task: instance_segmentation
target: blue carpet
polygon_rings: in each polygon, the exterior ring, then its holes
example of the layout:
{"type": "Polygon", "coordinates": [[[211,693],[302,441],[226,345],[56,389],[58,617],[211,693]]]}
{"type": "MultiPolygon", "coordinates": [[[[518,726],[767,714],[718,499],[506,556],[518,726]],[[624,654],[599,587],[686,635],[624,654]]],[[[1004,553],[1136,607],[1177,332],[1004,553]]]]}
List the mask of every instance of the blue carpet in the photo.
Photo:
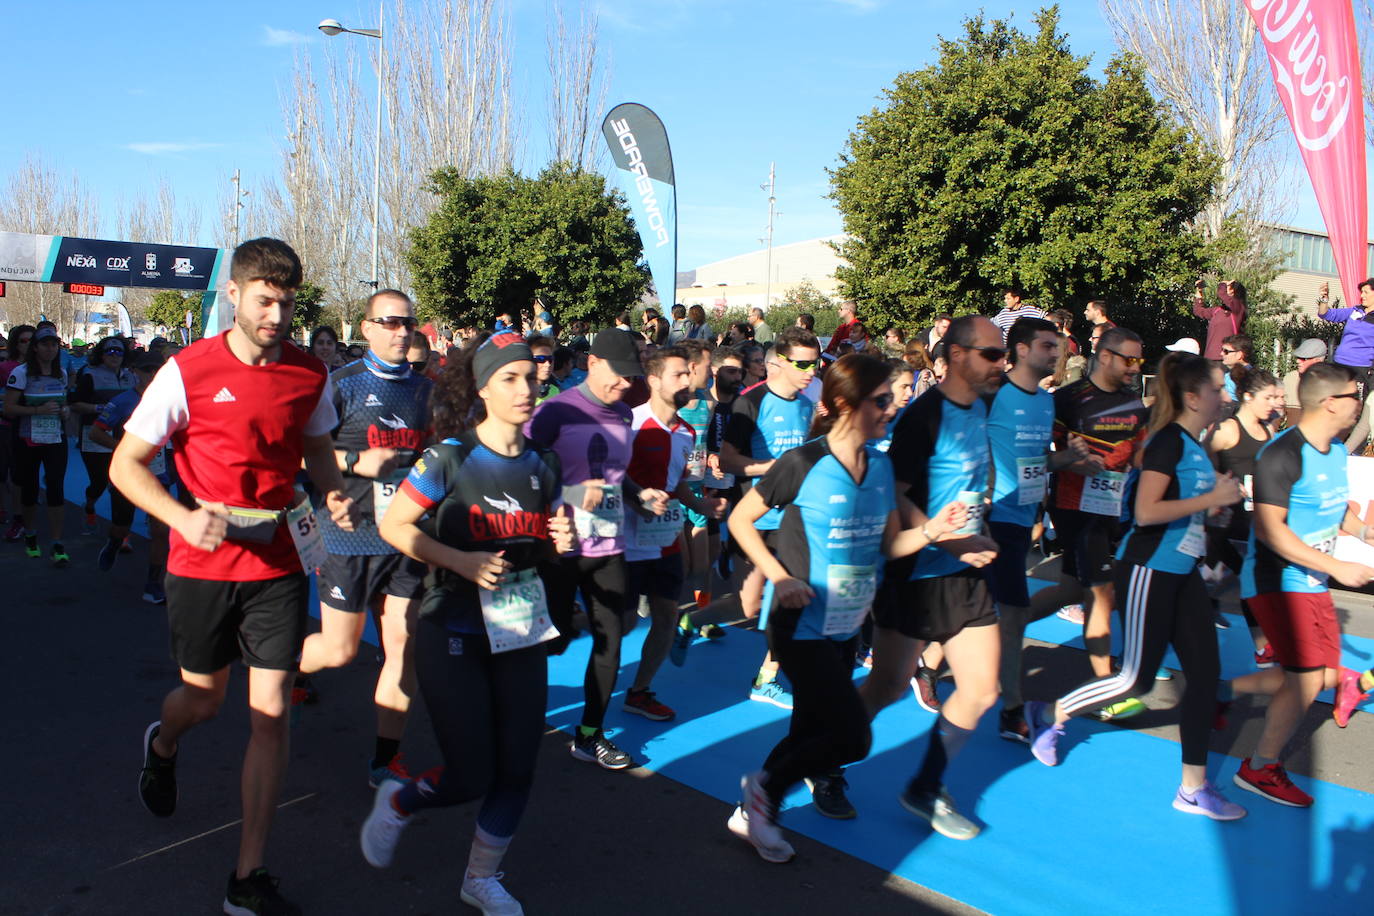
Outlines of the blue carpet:
{"type": "MultiPolygon", "coordinates": [[[[1374,796],[1316,780],[1295,778],[1318,801],[1310,812],[1281,807],[1230,786],[1237,761],[1215,754],[1211,769],[1218,783],[1252,812],[1242,821],[1223,825],[1174,811],[1170,805],[1180,771],[1177,743],[1084,720],[1071,724],[1062,766],[1051,770],[1034,761],[1026,748],[997,738],[994,716],[988,716],[948,775],[949,787],[965,812],[986,824],[983,834],[969,843],[943,839],[898,806],[895,797],[918,763],[932,718],[909,697],[879,715],[871,757],[848,771],[851,798],[860,812],[859,820],[838,823],[815,814],[801,786],[786,802],[783,826],[991,913],[1279,913],[1333,911],[1336,904],[1367,903],[1374,869],[1374,796]]],[[[746,699],[748,683],[765,653],[761,635],[734,629],[720,644],[696,643],[684,669],[665,664],[654,685],[661,699],[679,712],[673,723],[653,723],[621,711],[622,691],[613,700],[607,724],[614,740],[645,766],[726,802],[737,801],[740,774],[757,768],[786,730],[788,712],[746,699]]],[[[589,639],[584,636],[550,665],[550,723],[569,731],[578,723],[589,639]]],[[[628,686],[647,625],[642,622],[626,640],[619,687],[628,686]]],[[[740,855],[754,855],[742,842],[740,855]]]]}

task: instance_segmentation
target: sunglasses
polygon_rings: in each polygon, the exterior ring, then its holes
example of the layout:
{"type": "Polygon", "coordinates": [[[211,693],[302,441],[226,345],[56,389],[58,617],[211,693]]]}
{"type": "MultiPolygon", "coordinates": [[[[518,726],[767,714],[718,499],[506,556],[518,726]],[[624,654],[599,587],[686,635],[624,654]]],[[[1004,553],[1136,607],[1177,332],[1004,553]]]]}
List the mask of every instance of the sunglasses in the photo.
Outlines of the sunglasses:
{"type": "Polygon", "coordinates": [[[113,355],[122,356],[125,351],[119,348],[108,348],[104,350],[102,355],[106,356],[113,355]]]}
{"type": "Polygon", "coordinates": [[[419,361],[415,362],[410,362],[409,364],[414,371],[424,371],[427,366],[427,361],[419,361]]]}
{"type": "Polygon", "coordinates": [[[415,317],[393,316],[376,317],[366,318],[365,320],[380,326],[386,330],[391,331],[397,330],[403,327],[408,330],[414,330],[418,325],[418,321],[415,317]]]}
{"type": "Polygon", "coordinates": [[[1142,365],[1145,361],[1144,357],[1128,356],[1110,348],[1103,348],[1105,352],[1113,354],[1123,361],[1129,366],[1133,367],[1142,365]]]}
{"type": "Polygon", "coordinates": [[[779,355],[780,358],[790,364],[799,371],[805,372],[814,370],[820,362],[819,359],[799,360],[795,360],[783,355],[779,355]]]}
{"type": "Polygon", "coordinates": [[[873,404],[881,411],[887,410],[894,400],[894,396],[890,393],[870,398],[873,404]]]}
{"type": "Polygon", "coordinates": [[[991,363],[996,363],[1001,361],[1006,357],[1007,349],[1000,347],[975,347],[959,345],[955,344],[954,346],[959,346],[963,349],[976,352],[984,359],[991,363]]]}
{"type": "Polygon", "coordinates": [[[1333,399],[1352,399],[1359,400],[1360,396],[1358,392],[1349,392],[1345,393],[1335,394],[1328,396],[1333,399]]]}
{"type": "Polygon", "coordinates": [[[553,356],[546,354],[536,354],[532,356],[532,360],[537,364],[551,362],[553,356]]]}
{"type": "Polygon", "coordinates": [[[1235,349],[1222,348],[1220,352],[1224,355],[1229,355],[1241,352],[1235,349]]]}

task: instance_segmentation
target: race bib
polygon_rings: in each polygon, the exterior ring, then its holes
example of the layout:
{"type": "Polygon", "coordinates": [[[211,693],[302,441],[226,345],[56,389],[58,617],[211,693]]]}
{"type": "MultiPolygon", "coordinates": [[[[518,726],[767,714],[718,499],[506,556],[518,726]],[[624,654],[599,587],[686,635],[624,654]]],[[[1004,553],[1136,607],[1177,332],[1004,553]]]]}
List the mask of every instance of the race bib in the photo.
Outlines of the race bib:
{"type": "Polygon", "coordinates": [[[1203,513],[1195,513],[1190,517],[1188,527],[1178,546],[1179,552],[1193,557],[1200,558],[1206,554],[1206,544],[1203,517],[1203,513]]]}
{"type": "Polygon", "coordinates": [[[307,497],[302,496],[301,500],[287,513],[287,522],[295,548],[304,571],[308,574],[324,564],[327,554],[316,514],[307,497]]]}
{"type": "Polygon", "coordinates": [[[376,522],[380,523],[400,486],[405,477],[399,477],[393,480],[374,480],[372,485],[373,507],[373,515],[376,522]]]}
{"type": "Polygon", "coordinates": [[[643,548],[664,548],[674,543],[683,530],[684,520],[684,510],[679,500],[669,500],[668,506],[663,515],[646,518],[641,517],[636,519],[636,546],[643,548]]]}
{"type": "Polygon", "coordinates": [[[826,636],[848,635],[860,628],[872,605],[876,589],[875,567],[833,564],[827,568],[827,590],[826,609],[822,632],[826,636]]]}
{"type": "Polygon", "coordinates": [[[1017,486],[1018,498],[1017,502],[1018,506],[1037,505],[1044,501],[1048,478],[1047,459],[1043,456],[1017,458],[1017,486]]]}
{"type": "Polygon", "coordinates": [[[1243,502],[1244,508],[1247,512],[1253,512],[1253,476],[1248,474],[1243,476],[1242,489],[1244,498],[1243,502]]]}
{"type": "Polygon", "coordinates": [[[1103,471],[1095,475],[1085,478],[1079,506],[1081,512],[1118,518],[1121,513],[1126,476],[1124,472],[1103,471]]]}
{"type": "Polygon", "coordinates": [[[623,506],[622,489],[620,485],[603,485],[602,490],[602,499],[596,507],[589,511],[574,506],[574,525],[579,538],[614,538],[620,535],[623,518],[623,506]]]}
{"type": "Polygon", "coordinates": [[[695,482],[703,480],[706,474],[706,462],[707,454],[705,433],[697,433],[693,446],[689,453],[684,473],[684,481],[695,482]]]}
{"type": "Polygon", "coordinates": [[[62,422],[60,414],[50,414],[32,415],[31,420],[29,440],[35,444],[54,444],[62,442],[62,422]]]}
{"type": "Polygon", "coordinates": [[[91,437],[92,426],[84,426],[81,430],[81,436],[80,445],[81,451],[89,453],[111,453],[113,450],[93,441],[91,437]]]}
{"type": "Polygon", "coordinates": [[[496,590],[478,589],[484,624],[493,655],[538,644],[554,638],[558,635],[549,614],[544,583],[535,570],[530,569],[514,574],[502,576],[496,590]]]}
{"type": "Polygon", "coordinates": [[[958,493],[957,500],[968,507],[968,517],[966,523],[953,533],[957,535],[975,535],[980,533],[982,529],[983,514],[985,510],[984,491],[975,491],[965,490],[958,493]]]}
{"type": "Polygon", "coordinates": [[[1330,555],[1334,554],[1339,532],[1339,526],[1333,526],[1304,537],[1304,543],[1323,553],[1330,555]]]}

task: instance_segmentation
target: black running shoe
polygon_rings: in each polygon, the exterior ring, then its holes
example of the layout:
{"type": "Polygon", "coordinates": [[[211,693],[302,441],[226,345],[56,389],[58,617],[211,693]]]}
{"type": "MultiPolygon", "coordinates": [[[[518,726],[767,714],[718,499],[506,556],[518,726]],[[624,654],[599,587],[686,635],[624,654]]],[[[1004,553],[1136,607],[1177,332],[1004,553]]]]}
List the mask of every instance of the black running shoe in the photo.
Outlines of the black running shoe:
{"type": "Polygon", "coordinates": [[[259,867],[242,880],[238,879],[235,872],[230,873],[222,912],[231,916],[302,916],[301,908],[282,897],[278,889],[279,879],[270,875],[264,867],[259,867]]]}
{"type": "Polygon", "coordinates": [[[845,794],[847,783],[843,775],[843,770],[812,778],[808,777],[805,781],[812,794],[813,805],[817,812],[831,819],[853,819],[858,815],[856,810],[845,794]]]}
{"type": "Polygon", "coordinates": [[[593,736],[585,736],[579,731],[570,747],[571,754],[577,759],[596,763],[605,769],[618,770],[633,767],[635,762],[629,755],[621,750],[606,737],[603,731],[598,730],[593,736]]]}
{"type": "Polygon", "coordinates": [[[138,785],[139,795],[143,804],[148,811],[158,817],[169,817],[174,813],[178,798],[175,770],[175,755],[171,758],[162,758],[152,749],[153,741],[160,731],[160,722],[154,722],[145,730],[143,764],[138,785]]]}
{"type": "Polygon", "coordinates": [[[922,665],[917,671],[911,682],[914,693],[918,703],[922,708],[931,713],[938,714],[942,704],[937,692],[938,675],[935,671],[922,665]]]}
{"type": "Polygon", "coordinates": [[[1026,744],[1030,744],[1030,730],[1024,716],[1024,707],[1019,706],[1014,708],[1004,709],[999,713],[999,736],[1004,739],[1026,744]]]}

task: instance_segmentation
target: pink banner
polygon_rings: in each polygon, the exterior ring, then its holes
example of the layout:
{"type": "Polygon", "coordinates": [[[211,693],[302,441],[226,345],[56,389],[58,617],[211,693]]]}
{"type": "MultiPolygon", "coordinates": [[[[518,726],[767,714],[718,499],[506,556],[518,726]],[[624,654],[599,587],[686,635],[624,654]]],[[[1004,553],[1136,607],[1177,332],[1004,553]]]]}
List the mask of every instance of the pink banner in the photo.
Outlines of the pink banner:
{"type": "Polygon", "coordinates": [[[1300,148],[1329,235],[1346,305],[1359,303],[1357,284],[1368,275],[1366,182],[1364,124],[1357,36],[1351,0],[1245,0],[1265,45],[1278,91],[1300,148]]]}

